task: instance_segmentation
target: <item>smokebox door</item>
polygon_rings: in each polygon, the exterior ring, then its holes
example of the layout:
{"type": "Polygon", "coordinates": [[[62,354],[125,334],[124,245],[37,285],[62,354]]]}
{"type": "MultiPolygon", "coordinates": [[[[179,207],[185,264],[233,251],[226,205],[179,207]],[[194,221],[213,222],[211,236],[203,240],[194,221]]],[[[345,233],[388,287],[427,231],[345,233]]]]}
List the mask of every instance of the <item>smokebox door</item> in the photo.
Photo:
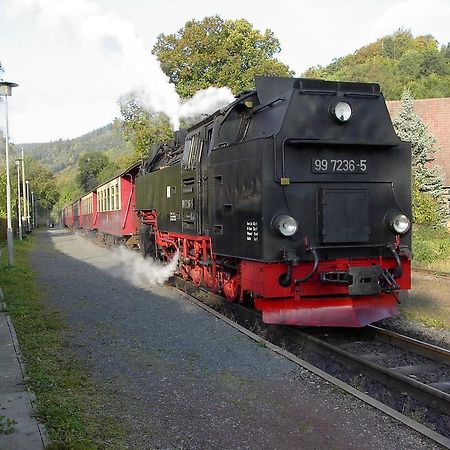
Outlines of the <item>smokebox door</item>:
{"type": "Polygon", "coordinates": [[[323,243],[363,243],[369,241],[369,198],[367,190],[340,189],[321,189],[322,219],[322,239],[323,243]]]}

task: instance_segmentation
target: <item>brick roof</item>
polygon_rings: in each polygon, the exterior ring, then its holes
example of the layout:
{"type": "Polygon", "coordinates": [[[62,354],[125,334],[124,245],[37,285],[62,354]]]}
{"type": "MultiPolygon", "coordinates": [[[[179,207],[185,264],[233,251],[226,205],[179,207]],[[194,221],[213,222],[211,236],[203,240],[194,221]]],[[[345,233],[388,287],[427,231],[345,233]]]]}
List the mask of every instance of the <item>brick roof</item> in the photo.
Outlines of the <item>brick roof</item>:
{"type": "MultiPolygon", "coordinates": [[[[437,141],[436,146],[439,148],[435,154],[435,159],[434,163],[442,168],[444,175],[444,185],[450,188],[450,98],[434,98],[430,99],[422,99],[414,101],[414,110],[418,116],[422,119],[424,123],[428,125],[428,129],[431,135],[435,137],[437,141]]],[[[387,106],[392,118],[401,106],[401,101],[387,101],[387,106]]]]}

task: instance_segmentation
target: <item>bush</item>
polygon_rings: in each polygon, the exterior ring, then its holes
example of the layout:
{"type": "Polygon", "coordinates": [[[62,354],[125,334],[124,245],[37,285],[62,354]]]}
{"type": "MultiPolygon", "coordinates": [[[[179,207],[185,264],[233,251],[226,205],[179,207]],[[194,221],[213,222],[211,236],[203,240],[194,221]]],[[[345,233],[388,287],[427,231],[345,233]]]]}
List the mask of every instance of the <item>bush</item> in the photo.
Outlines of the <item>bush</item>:
{"type": "Polygon", "coordinates": [[[440,227],[436,228],[424,225],[416,225],[413,229],[413,247],[414,261],[419,264],[422,263],[426,264],[433,263],[440,261],[450,260],[450,233],[448,229],[440,227]]]}
{"type": "Polygon", "coordinates": [[[417,182],[414,182],[412,193],[413,211],[413,221],[415,224],[422,225],[436,226],[440,225],[441,219],[439,212],[439,204],[430,194],[420,191],[417,182]]]}

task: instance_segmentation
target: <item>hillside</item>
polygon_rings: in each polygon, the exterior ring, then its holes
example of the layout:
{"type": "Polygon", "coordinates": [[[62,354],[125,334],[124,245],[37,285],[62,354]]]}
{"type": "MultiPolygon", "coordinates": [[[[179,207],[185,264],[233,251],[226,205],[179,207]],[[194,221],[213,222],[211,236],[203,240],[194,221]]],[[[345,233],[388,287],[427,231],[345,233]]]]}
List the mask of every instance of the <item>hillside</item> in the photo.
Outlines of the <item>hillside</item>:
{"type": "Polygon", "coordinates": [[[47,143],[18,144],[16,147],[23,147],[26,155],[30,155],[36,160],[40,162],[56,174],[63,171],[67,172],[77,167],[79,157],[82,153],[96,151],[104,153],[113,159],[120,155],[131,154],[132,149],[129,143],[125,142],[121,128],[120,121],[116,122],[95,130],[77,138],[66,140],[60,140],[47,143]]]}
{"type": "Polygon", "coordinates": [[[332,63],[327,66],[315,66],[306,71],[302,76],[332,80],[339,80],[369,82],[375,82],[379,83],[387,100],[399,100],[404,88],[409,88],[416,99],[442,97],[450,97],[450,43],[439,48],[438,42],[430,35],[414,37],[409,31],[400,30],[390,35],[386,36],[358,50],[353,54],[334,59],[332,63]]]}

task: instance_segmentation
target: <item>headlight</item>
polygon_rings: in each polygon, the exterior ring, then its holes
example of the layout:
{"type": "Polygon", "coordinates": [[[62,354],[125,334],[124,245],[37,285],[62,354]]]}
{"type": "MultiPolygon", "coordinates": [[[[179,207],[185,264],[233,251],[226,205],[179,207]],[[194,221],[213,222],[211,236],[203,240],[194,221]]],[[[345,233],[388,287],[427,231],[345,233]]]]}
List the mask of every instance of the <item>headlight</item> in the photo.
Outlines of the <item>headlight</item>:
{"type": "Polygon", "coordinates": [[[350,118],[352,114],[352,110],[350,104],[346,102],[342,101],[341,101],[331,105],[331,107],[330,111],[333,117],[337,120],[342,123],[347,122],[350,118]]]}
{"type": "Polygon", "coordinates": [[[393,213],[388,215],[387,220],[387,225],[390,230],[398,234],[405,234],[409,230],[410,226],[410,221],[406,215],[401,213],[393,213]]]}
{"type": "Polygon", "coordinates": [[[290,237],[294,235],[297,231],[298,227],[297,221],[291,216],[287,215],[278,215],[273,220],[273,228],[283,236],[286,237],[290,237]]]}

